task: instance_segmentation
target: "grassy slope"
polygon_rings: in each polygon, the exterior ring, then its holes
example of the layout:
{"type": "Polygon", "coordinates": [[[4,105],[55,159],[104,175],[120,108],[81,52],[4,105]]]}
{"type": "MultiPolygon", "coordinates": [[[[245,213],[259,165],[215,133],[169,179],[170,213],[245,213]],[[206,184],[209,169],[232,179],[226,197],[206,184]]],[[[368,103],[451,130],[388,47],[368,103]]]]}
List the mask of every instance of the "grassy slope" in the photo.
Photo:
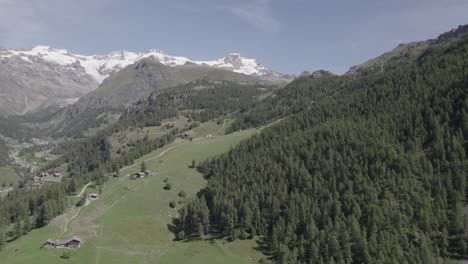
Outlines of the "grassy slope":
{"type": "Polygon", "coordinates": [[[98,98],[103,99],[112,105],[124,105],[130,101],[135,101],[146,98],[152,91],[170,87],[208,77],[214,80],[222,80],[238,82],[257,82],[260,80],[255,77],[237,73],[228,70],[202,66],[198,65],[185,65],[173,67],[163,65],[150,59],[146,59],[128,66],[111,77],[107,79],[100,87],[84,96],[77,105],[81,106],[86,105],[98,98]]]}
{"type": "Polygon", "coordinates": [[[100,119],[102,122],[99,126],[86,129],[83,133],[83,134],[85,137],[89,137],[93,136],[98,132],[110,125],[113,124],[119,120],[120,116],[119,114],[105,113],[107,114],[101,114],[95,119],[100,119]]]}
{"type": "Polygon", "coordinates": [[[222,126],[214,123],[207,123],[193,131],[194,142],[179,140],[136,161],[133,166],[121,170],[121,177],[108,181],[103,190],[103,198],[80,210],[77,217],[68,223],[64,233],[64,225],[76,212],[76,208],[53,220],[51,224],[9,244],[0,254],[3,263],[169,263],[240,263],[254,263],[261,255],[252,248],[257,244],[253,241],[238,241],[230,243],[222,240],[211,243],[207,241],[185,242],[172,242],[173,236],[168,230],[167,226],[178,212],[168,206],[170,200],[181,201],[177,194],[180,190],[184,190],[188,197],[193,196],[199,189],[204,187],[206,183],[199,173],[187,167],[193,159],[200,160],[227,151],[230,147],[253,134],[255,130],[243,131],[224,136],[222,126]],[[41,244],[48,238],[62,238],[78,234],[85,242],[79,250],[72,250],[70,260],[61,259],[62,250],[40,249],[41,244]],[[140,160],[146,160],[147,168],[161,172],[162,174],[139,180],[130,180],[126,175],[138,171],[140,160]],[[170,191],[163,190],[164,180],[166,176],[173,187],[170,191]],[[213,134],[215,138],[207,138],[206,134],[213,134]]]}
{"type": "Polygon", "coordinates": [[[186,117],[180,116],[181,117],[168,119],[163,121],[160,126],[147,127],[143,128],[135,128],[113,134],[109,139],[112,146],[112,156],[117,156],[119,155],[115,152],[119,149],[125,150],[126,146],[125,145],[130,142],[135,141],[142,139],[147,135],[151,139],[157,138],[161,136],[170,132],[173,129],[164,127],[169,124],[174,125],[174,128],[178,128],[182,129],[185,125],[189,125],[188,119],[186,117]]]}
{"type": "Polygon", "coordinates": [[[1,185],[4,181],[6,183],[7,187],[11,184],[9,183],[15,183],[18,181],[18,177],[14,169],[9,166],[3,166],[1,167],[0,168],[0,188],[1,190],[1,185]]]}

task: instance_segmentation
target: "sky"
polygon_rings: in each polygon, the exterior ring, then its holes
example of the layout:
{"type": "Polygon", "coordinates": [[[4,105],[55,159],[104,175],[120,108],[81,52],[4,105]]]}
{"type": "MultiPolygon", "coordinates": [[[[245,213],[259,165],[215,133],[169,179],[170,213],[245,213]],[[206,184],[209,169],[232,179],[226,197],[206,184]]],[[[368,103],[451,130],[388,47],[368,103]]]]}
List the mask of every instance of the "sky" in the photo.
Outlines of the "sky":
{"type": "Polygon", "coordinates": [[[45,45],[84,55],[107,54],[113,51],[145,51],[158,48],[172,55],[185,56],[194,60],[208,60],[220,58],[231,52],[239,52],[244,56],[254,58],[268,68],[285,73],[299,74],[303,71],[328,70],[340,74],[346,72],[351,66],[362,63],[396,47],[398,44],[433,38],[462,24],[468,24],[468,0],[275,0],[93,0],[0,0],[0,48],[27,48],[39,45],[45,45]]]}

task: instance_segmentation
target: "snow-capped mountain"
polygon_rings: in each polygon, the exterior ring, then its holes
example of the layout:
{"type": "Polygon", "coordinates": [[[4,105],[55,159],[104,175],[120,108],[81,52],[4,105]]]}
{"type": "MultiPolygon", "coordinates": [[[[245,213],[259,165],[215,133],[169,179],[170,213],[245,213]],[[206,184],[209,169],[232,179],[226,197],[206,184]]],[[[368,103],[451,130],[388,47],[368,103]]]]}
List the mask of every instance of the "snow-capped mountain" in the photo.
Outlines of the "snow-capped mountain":
{"type": "Polygon", "coordinates": [[[220,59],[209,61],[201,61],[191,60],[185,57],[169,55],[162,51],[157,49],[153,49],[143,53],[123,51],[113,52],[107,55],[99,55],[87,56],[69,53],[67,50],[51,48],[47,46],[37,46],[31,49],[0,50],[0,58],[6,58],[17,57],[29,63],[34,63],[41,59],[45,61],[63,66],[68,66],[71,71],[77,68],[71,66],[81,66],[87,74],[94,78],[99,84],[110,75],[135,62],[145,58],[153,58],[163,64],[171,67],[183,65],[189,63],[220,68],[248,75],[262,76],[271,75],[281,76],[281,74],[270,71],[258,63],[255,59],[245,58],[238,53],[231,53],[220,59]]]}
{"type": "Polygon", "coordinates": [[[94,90],[108,77],[115,74],[127,66],[146,58],[155,60],[166,66],[173,67],[189,64],[193,64],[229,70],[234,72],[258,77],[260,79],[277,82],[284,82],[289,81],[291,77],[267,69],[261,65],[254,59],[245,58],[237,53],[232,53],[220,59],[209,61],[198,61],[179,56],[171,56],[160,50],[155,49],[144,52],[130,52],[126,51],[114,52],[107,55],[98,55],[88,56],[71,53],[63,49],[56,49],[46,46],[37,46],[30,49],[0,49],[0,114],[21,114],[34,111],[49,106],[62,106],[73,103],[86,94],[94,90]]]}

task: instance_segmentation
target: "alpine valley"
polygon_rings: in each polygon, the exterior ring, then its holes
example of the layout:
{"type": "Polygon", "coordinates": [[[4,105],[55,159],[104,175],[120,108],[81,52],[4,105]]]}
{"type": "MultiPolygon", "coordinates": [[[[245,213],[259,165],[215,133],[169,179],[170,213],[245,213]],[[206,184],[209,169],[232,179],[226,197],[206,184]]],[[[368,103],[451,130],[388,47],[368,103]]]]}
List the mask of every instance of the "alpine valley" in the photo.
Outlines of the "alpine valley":
{"type": "Polygon", "coordinates": [[[431,39],[401,45],[340,75],[324,70],[303,73],[297,76],[279,73],[237,53],[231,53],[220,59],[205,62],[169,54],[157,49],[141,53],[122,51],[104,55],[86,56],[44,46],[27,49],[0,49],[0,263],[214,263],[267,264],[362,263],[467,263],[468,254],[468,24],[431,39]]]}

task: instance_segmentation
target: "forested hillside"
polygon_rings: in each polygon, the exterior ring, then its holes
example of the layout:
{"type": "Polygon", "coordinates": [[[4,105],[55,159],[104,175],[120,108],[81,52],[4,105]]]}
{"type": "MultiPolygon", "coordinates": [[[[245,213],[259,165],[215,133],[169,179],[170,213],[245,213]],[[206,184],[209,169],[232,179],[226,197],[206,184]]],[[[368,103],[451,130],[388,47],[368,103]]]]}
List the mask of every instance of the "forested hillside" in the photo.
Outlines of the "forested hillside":
{"type": "Polygon", "coordinates": [[[4,140],[0,138],[0,166],[4,166],[8,163],[9,157],[9,148],[5,141],[4,140]]]}
{"type": "Polygon", "coordinates": [[[11,191],[4,199],[0,200],[0,248],[4,245],[7,240],[13,240],[21,236],[26,234],[33,229],[42,227],[48,224],[50,220],[57,215],[61,214],[69,204],[67,199],[65,190],[61,184],[52,184],[39,189],[25,191],[24,189],[11,191]],[[13,228],[9,228],[11,223],[13,228]]]}
{"type": "Polygon", "coordinates": [[[468,157],[468,36],[454,41],[434,44],[418,57],[389,61],[383,67],[370,70],[357,76],[348,76],[299,79],[235,123],[232,130],[265,123],[276,118],[297,113],[289,118],[265,130],[219,158],[201,163],[199,169],[209,181],[208,187],[199,193],[199,198],[189,202],[176,221],[178,238],[201,237],[211,234],[222,235],[234,239],[261,236],[261,247],[275,263],[436,263],[467,254],[466,219],[463,214],[463,207],[467,199],[468,157]],[[280,94],[290,95],[298,104],[288,105],[288,98],[280,94]]]}
{"type": "Polygon", "coordinates": [[[177,86],[167,90],[162,93],[158,92],[153,93],[145,100],[139,102],[127,110],[121,118],[138,126],[159,125],[163,119],[176,116],[180,112],[184,115],[193,120],[203,122],[229,114],[234,114],[244,112],[250,109],[260,100],[261,96],[267,95],[279,87],[276,86],[253,83],[247,84],[238,83],[227,81],[216,81],[206,78],[185,84],[177,86]]]}
{"type": "MultiPolygon", "coordinates": [[[[415,49],[396,50],[349,74],[339,76],[323,71],[301,76],[285,87],[259,82],[257,78],[188,64],[173,69],[143,61],[114,76],[100,89],[89,95],[81,103],[58,110],[49,109],[26,115],[0,118],[0,134],[22,141],[45,136],[64,138],[49,153],[55,157],[44,162],[35,173],[57,169],[64,173],[62,181],[33,187],[25,169],[23,178],[17,186],[0,198],[0,247],[7,241],[13,241],[33,229],[45,226],[70,205],[67,196],[74,195],[85,183],[94,182],[98,191],[112,177],[117,177],[136,160],[180,139],[164,151],[183,143],[188,148],[211,140],[223,143],[224,134],[255,127],[263,129],[240,132],[229,136],[255,131],[259,133],[226,153],[207,161],[193,160],[190,166],[182,163],[183,169],[197,168],[209,182],[194,199],[185,198],[185,190],[180,190],[180,201],[170,200],[169,207],[181,209],[170,229],[178,240],[225,238],[231,240],[256,238],[259,248],[268,258],[261,263],[443,263],[453,259],[467,258],[468,253],[468,220],[464,213],[468,194],[468,37],[452,31],[446,37],[425,41],[415,49]],[[205,131],[192,139],[194,131],[200,124],[205,131]],[[136,101],[131,107],[123,104],[136,101]]],[[[0,166],[7,164],[9,147],[0,138],[0,166]]],[[[197,185],[192,194],[204,185],[197,185]]]]}
{"type": "Polygon", "coordinates": [[[277,87],[251,84],[247,85],[218,81],[213,82],[205,79],[168,89],[163,92],[156,92],[128,109],[117,123],[110,126],[91,137],[61,144],[55,153],[62,157],[51,163],[47,168],[54,168],[66,162],[67,170],[70,176],[66,183],[66,189],[71,193],[78,186],[93,178],[100,177],[107,172],[113,172],[124,166],[129,164],[134,160],[174,140],[177,134],[196,127],[198,123],[194,122],[184,129],[172,129],[171,132],[157,139],[151,140],[147,138],[134,142],[134,147],[130,150],[121,153],[119,158],[111,159],[110,152],[111,147],[108,141],[108,136],[131,127],[160,126],[162,121],[166,119],[176,117],[180,114],[185,115],[193,121],[205,122],[228,114],[243,111],[252,107],[261,95],[271,91],[277,87]]]}
{"type": "MultiPolygon", "coordinates": [[[[63,212],[65,195],[73,193],[82,186],[91,180],[101,186],[108,178],[107,173],[119,172],[120,168],[132,164],[134,160],[174,141],[177,135],[198,126],[199,122],[204,122],[217,118],[223,118],[227,115],[245,111],[257,103],[260,97],[270,93],[279,87],[272,85],[263,85],[252,83],[237,83],[226,81],[215,81],[205,78],[199,80],[154,93],[146,99],[127,109],[121,119],[96,133],[96,135],[62,143],[52,152],[60,157],[50,162],[40,171],[45,171],[57,168],[64,165],[66,177],[56,186],[46,186],[32,193],[28,188],[21,188],[14,192],[14,196],[7,196],[4,200],[0,199],[0,209],[5,208],[0,215],[0,234],[9,239],[13,239],[27,233],[35,227],[42,227],[55,216],[63,212]],[[132,127],[160,126],[163,120],[176,117],[185,114],[191,121],[183,128],[173,128],[160,137],[151,139],[147,137],[131,142],[132,146],[123,151],[116,157],[111,156],[111,145],[108,138],[114,134],[132,127]],[[17,225],[21,232],[7,232],[6,228],[11,225],[17,225]],[[30,205],[31,210],[23,210],[35,200],[39,200],[30,205]],[[45,209],[45,217],[40,216],[45,209]],[[59,192],[52,196],[51,192],[59,192]]],[[[86,124],[78,122],[74,124],[70,123],[73,129],[60,130],[69,136],[78,136],[87,125],[86,120],[96,122],[95,116],[96,112],[90,110],[89,118],[81,115],[80,119],[86,124]]],[[[47,120],[51,116],[38,114],[34,116],[12,117],[19,123],[34,120],[47,120]]],[[[7,149],[0,149],[0,156],[2,151],[7,149]]],[[[69,107],[66,111],[73,109],[69,107]]]]}
{"type": "Polygon", "coordinates": [[[227,132],[230,133],[239,130],[264,125],[277,119],[283,117],[300,112],[308,108],[317,101],[322,101],[329,96],[336,95],[342,88],[342,86],[347,79],[346,77],[338,78],[332,75],[325,75],[321,76],[309,75],[311,76],[300,77],[289,84],[286,89],[280,89],[272,96],[268,97],[244,113],[239,116],[229,128],[227,132]]]}
{"type": "Polygon", "coordinates": [[[267,80],[258,76],[250,76],[226,70],[196,65],[186,65],[174,67],[170,67],[149,59],[145,59],[127,67],[105,80],[101,86],[80,99],[77,103],[58,109],[51,107],[36,112],[18,116],[0,117],[0,133],[6,136],[23,141],[32,137],[44,137],[77,139],[85,136],[88,130],[100,130],[115,123],[120,115],[126,112],[126,108],[139,101],[149,101],[153,108],[157,103],[160,108],[151,110],[150,123],[166,114],[160,112],[170,113],[175,107],[183,109],[194,107],[193,117],[200,120],[209,120],[212,116],[226,113],[243,103],[243,110],[251,107],[251,102],[257,100],[258,96],[266,94],[272,90],[284,85],[284,81],[267,80]],[[216,107],[216,110],[202,111],[206,108],[216,107]],[[222,103],[228,103],[228,109],[223,109],[222,103]],[[224,100],[223,96],[229,98],[224,100]]]}

